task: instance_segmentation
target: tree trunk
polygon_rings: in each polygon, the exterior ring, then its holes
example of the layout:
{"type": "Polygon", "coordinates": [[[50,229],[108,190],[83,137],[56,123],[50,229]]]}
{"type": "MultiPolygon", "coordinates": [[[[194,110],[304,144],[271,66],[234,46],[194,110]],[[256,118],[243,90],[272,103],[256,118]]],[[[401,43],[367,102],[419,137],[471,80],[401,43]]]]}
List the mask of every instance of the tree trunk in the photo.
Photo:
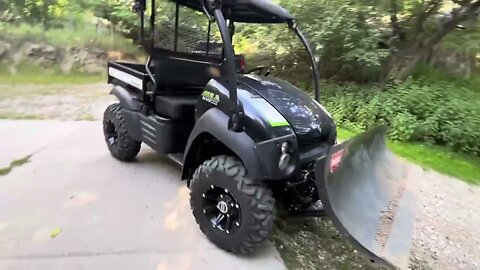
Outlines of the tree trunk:
{"type": "Polygon", "coordinates": [[[419,53],[419,54],[412,56],[409,60],[405,59],[405,63],[404,65],[399,71],[394,78],[398,81],[403,81],[407,79],[412,75],[416,68],[418,64],[424,57],[424,53],[419,53]]]}
{"type": "Polygon", "coordinates": [[[452,12],[452,17],[439,28],[438,31],[428,38],[424,40],[414,40],[405,48],[396,50],[392,49],[391,54],[386,60],[382,68],[382,73],[379,82],[383,87],[392,78],[402,81],[408,78],[414,71],[420,61],[439,43],[460,24],[474,17],[480,7],[480,0],[478,0],[463,8],[463,10],[459,10],[452,12]]]}
{"type": "Polygon", "coordinates": [[[382,88],[385,88],[389,80],[393,78],[398,79],[397,73],[406,65],[407,57],[411,56],[413,51],[414,52],[418,51],[418,43],[413,43],[409,47],[401,49],[391,53],[391,55],[387,58],[382,67],[382,71],[380,77],[379,83],[382,88]]]}

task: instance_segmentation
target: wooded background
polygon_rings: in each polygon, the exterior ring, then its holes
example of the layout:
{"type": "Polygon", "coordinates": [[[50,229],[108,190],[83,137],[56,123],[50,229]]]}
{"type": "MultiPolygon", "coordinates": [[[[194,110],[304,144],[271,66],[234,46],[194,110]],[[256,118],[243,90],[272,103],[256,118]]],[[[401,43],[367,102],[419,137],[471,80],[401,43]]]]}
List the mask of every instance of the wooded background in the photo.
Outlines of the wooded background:
{"type": "MultiPolygon", "coordinates": [[[[276,0],[295,15],[315,49],[323,81],[323,101],[331,111],[340,125],[362,129],[381,124],[387,124],[391,127],[390,137],[396,140],[428,143],[450,147],[455,150],[480,156],[480,22],[480,0],[276,0]]],[[[137,16],[131,10],[132,2],[125,0],[12,0],[0,2],[0,33],[7,38],[21,37],[42,40],[56,46],[95,46],[110,50],[127,50],[132,54],[137,31],[137,16]],[[75,39],[75,44],[69,44],[66,40],[75,39]],[[112,39],[113,34],[122,37],[112,39]]],[[[274,75],[288,80],[307,91],[312,90],[312,80],[309,60],[302,46],[285,26],[263,26],[238,24],[235,39],[235,52],[246,54],[250,68],[260,65],[270,66],[274,71],[274,75]]],[[[191,27],[196,17],[184,21],[184,27],[191,27]]]]}

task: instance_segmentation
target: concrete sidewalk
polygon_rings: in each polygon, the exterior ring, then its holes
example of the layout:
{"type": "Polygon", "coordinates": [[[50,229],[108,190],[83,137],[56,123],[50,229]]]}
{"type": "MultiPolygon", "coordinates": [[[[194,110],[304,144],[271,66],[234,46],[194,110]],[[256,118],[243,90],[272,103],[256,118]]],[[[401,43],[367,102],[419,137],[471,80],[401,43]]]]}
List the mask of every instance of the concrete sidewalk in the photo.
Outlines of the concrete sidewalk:
{"type": "Polygon", "coordinates": [[[0,178],[0,269],[207,269],[285,269],[284,265],[275,249],[269,244],[254,256],[246,258],[234,256],[218,249],[204,237],[194,220],[189,207],[189,191],[181,181],[179,168],[172,162],[157,155],[150,149],[143,149],[137,162],[125,164],[117,161],[110,156],[103,140],[101,122],[12,121],[0,121],[0,167],[4,167],[14,160],[33,154],[31,162],[15,169],[9,174],[0,178]],[[55,238],[51,238],[51,232],[57,228],[61,228],[61,233],[55,238]]]}

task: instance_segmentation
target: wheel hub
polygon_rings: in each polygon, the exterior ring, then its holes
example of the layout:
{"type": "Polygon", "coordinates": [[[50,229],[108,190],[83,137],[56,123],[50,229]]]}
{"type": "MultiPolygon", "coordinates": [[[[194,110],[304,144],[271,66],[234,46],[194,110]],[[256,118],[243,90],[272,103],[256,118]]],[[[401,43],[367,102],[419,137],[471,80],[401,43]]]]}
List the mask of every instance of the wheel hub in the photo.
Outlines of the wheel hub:
{"type": "Polygon", "coordinates": [[[234,196],[229,190],[218,187],[212,185],[203,195],[203,212],[208,220],[210,221],[213,227],[228,234],[235,232],[241,226],[241,211],[240,206],[234,196]]]}
{"type": "Polygon", "coordinates": [[[225,214],[227,214],[229,209],[228,206],[228,204],[224,201],[220,201],[217,205],[218,210],[222,213],[225,214]]]}
{"type": "Polygon", "coordinates": [[[115,126],[112,121],[108,121],[106,127],[106,134],[108,142],[110,145],[114,145],[117,143],[118,137],[117,139],[117,134],[115,126]]]}

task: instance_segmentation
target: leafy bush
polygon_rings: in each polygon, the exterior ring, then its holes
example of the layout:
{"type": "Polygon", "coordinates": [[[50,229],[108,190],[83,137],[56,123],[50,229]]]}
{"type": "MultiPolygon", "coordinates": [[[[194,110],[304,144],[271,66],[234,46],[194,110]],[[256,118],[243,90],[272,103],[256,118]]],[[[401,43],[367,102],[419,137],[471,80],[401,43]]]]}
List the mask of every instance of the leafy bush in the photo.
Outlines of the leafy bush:
{"type": "Polygon", "coordinates": [[[45,42],[54,46],[67,48],[72,47],[96,47],[107,50],[121,51],[127,53],[133,53],[139,51],[133,43],[133,42],[116,33],[106,33],[105,30],[101,31],[97,29],[93,24],[85,22],[82,27],[74,28],[70,27],[56,28],[52,28],[45,30],[43,26],[39,24],[35,25],[27,24],[10,24],[0,23],[0,35],[11,39],[20,40],[27,40],[37,42],[45,42]]]}
{"type": "MultiPolygon", "coordinates": [[[[305,0],[291,1],[283,0],[279,2],[298,17],[300,28],[304,31],[317,55],[321,77],[339,81],[349,81],[364,82],[377,81],[383,61],[388,54],[388,50],[380,48],[379,44],[382,39],[383,29],[379,26],[383,23],[372,19],[372,9],[356,5],[348,1],[319,0],[315,1],[305,0]]],[[[282,77],[294,82],[298,85],[311,81],[311,61],[298,37],[284,25],[253,25],[237,24],[237,32],[235,36],[236,52],[246,54],[249,58],[247,62],[253,67],[263,65],[274,67],[274,75],[282,77]]]]}
{"type": "Polygon", "coordinates": [[[354,85],[348,84],[344,85],[328,84],[324,85],[323,101],[334,116],[338,124],[343,125],[355,126],[359,128],[366,129],[379,125],[386,124],[390,127],[389,135],[392,140],[414,142],[423,142],[451,147],[452,149],[480,156],[480,93],[451,83],[441,81],[433,83],[422,81],[415,81],[411,80],[398,85],[393,85],[384,90],[379,88],[354,85]]]}
{"type": "MultiPolygon", "coordinates": [[[[312,43],[316,45],[316,52],[321,60],[319,64],[323,77],[343,81],[354,81],[358,82],[373,81],[377,81],[383,60],[388,56],[388,50],[380,48],[379,44],[381,40],[382,30],[380,22],[375,21],[373,13],[371,9],[349,3],[341,2],[333,2],[330,0],[322,0],[320,1],[314,1],[318,8],[300,11],[308,17],[316,18],[313,22],[305,21],[305,30],[312,43]]],[[[312,5],[312,1],[308,1],[308,5],[312,5]]]]}

